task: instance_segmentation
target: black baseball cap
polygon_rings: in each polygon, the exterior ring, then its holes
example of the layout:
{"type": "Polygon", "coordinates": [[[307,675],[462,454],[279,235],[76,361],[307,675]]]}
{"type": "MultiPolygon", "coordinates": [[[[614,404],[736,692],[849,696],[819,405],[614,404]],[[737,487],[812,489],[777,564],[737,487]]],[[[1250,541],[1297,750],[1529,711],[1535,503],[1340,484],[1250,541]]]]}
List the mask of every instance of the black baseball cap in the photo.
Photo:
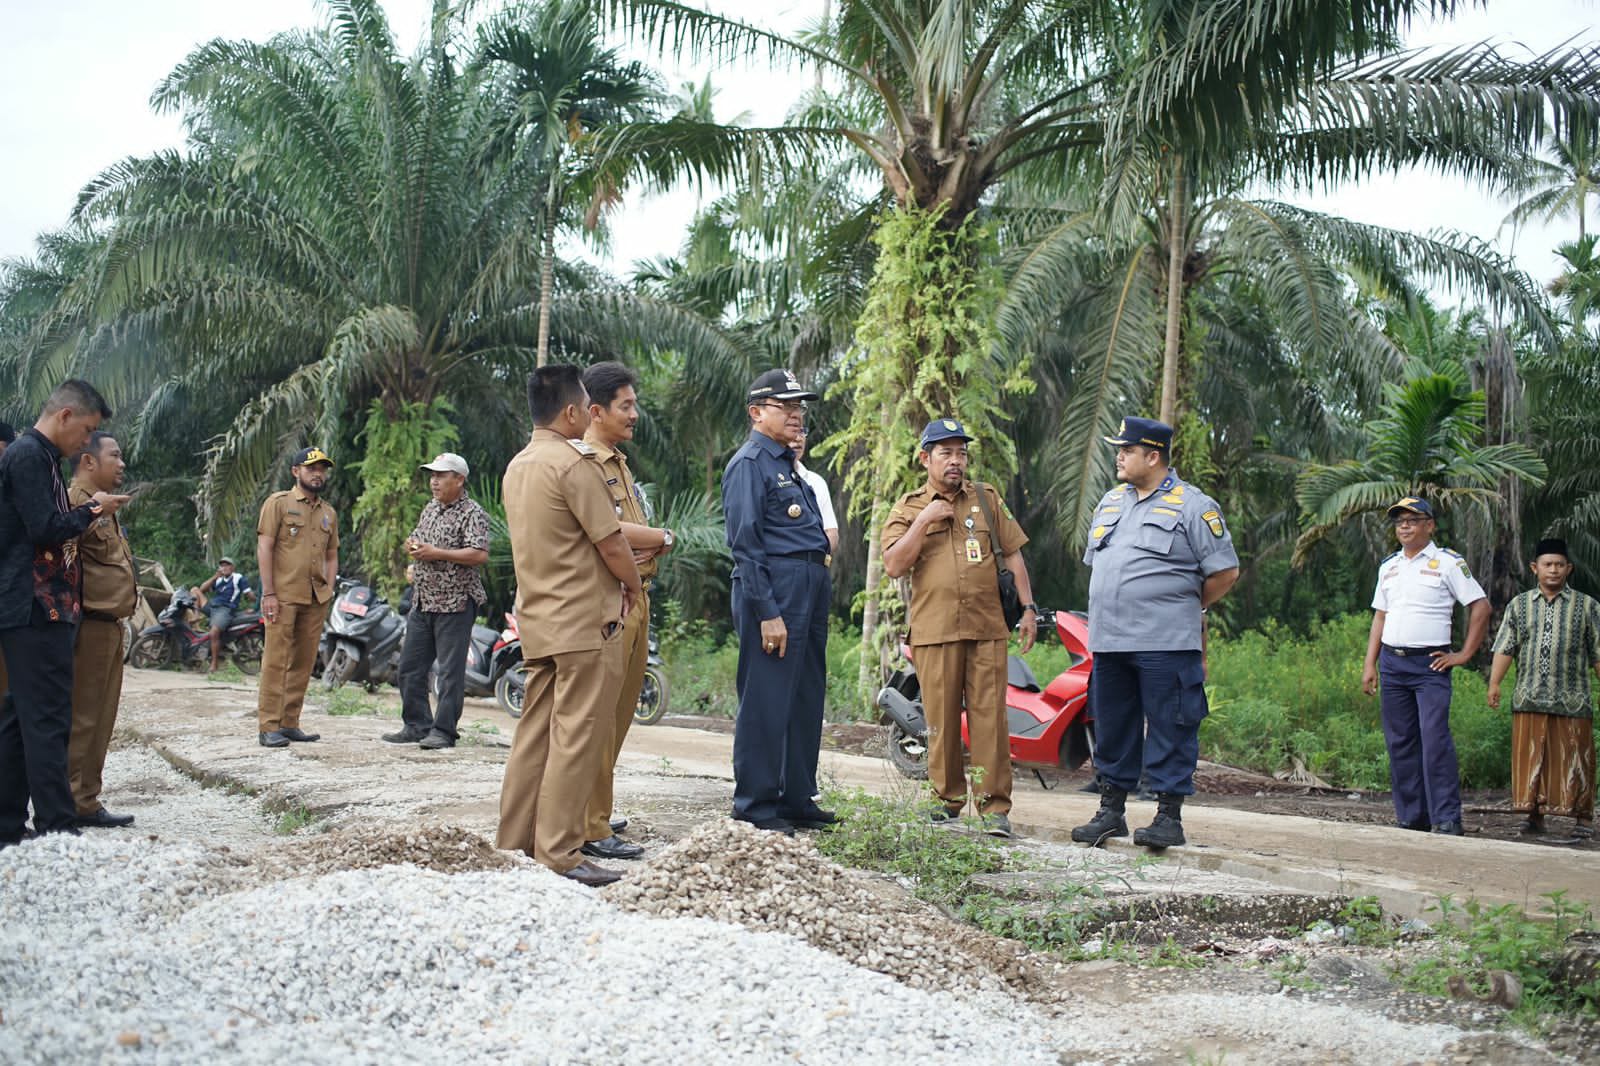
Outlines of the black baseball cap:
{"type": "Polygon", "coordinates": [[[773,399],[780,400],[800,400],[813,401],[819,398],[819,394],[807,390],[802,387],[792,371],[781,368],[776,368],[759,375],[751,385],[748,392],[748,402],[753,404],[773,399]]]}
{"type": "Polygon", "coordinates": [[[323,450],[317,447],[306,447],[296,453],[291,465],[296,466],[314,465],[320,463],[324,463],[333,467],[333,461],[323,450]]]}

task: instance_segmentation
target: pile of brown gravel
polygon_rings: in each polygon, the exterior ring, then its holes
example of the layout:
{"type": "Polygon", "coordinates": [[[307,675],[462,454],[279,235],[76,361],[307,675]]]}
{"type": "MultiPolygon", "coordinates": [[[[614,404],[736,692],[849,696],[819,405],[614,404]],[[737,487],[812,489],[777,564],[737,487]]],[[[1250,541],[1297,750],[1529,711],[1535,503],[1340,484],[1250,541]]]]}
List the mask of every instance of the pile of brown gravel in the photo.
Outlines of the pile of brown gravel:
{"type": "Polygon", "coordinates": [[[508,869],[517,865],[515,858],[497,850],[480,835],[454,826],[428,825],[406,830],[357,826],[340,828],[321,834],[292,838],[262,860],[280,876],[313,876],[344,870],[368,869],[391,865],[408,864],[442,873],[457,873],[508,869]]]}
{"type": "Polygon", "coordinates": [[[913,987],[939,989],[955,986],[998,989],[1018,972],[1014,960],[1008,964],[993,951],[971,950],[971,930],[924,908],[895,905],[863,878],[824,858],[807,839],[762,831],[740,821],[720,820],[697,828],[690,836],[662,850],[618,885],[606,890],[605,899],[624,909],[666,917],[695,916],[740,925],[753,930],[790,934],[861,967],[889,975],[913,987]]]}

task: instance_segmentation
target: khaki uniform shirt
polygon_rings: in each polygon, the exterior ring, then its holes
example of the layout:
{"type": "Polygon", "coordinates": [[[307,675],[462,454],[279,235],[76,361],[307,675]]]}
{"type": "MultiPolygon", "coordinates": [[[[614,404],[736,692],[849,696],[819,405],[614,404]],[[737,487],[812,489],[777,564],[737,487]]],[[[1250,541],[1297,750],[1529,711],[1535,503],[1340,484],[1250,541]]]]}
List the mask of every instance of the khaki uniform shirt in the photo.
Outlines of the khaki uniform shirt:
{"type": "Polygon", "coordinates": [[[339,545],[337,513],[326,501],[309,497],[297,486],[272,494],[263,504],[258,522],[257,535],[274,537],[272,590],[280,604],[305,605],[330,601],[334,591],[326,577],[326,554],[339,545]]]}
{"type": "MultiPolygon", "coordinates": [[[[82,607],[86,613],[112,616],[119,619],[130,617],[136,607],[137,585],[134,564],[125,534],[116,515],[103,514],[93,520],[79,539],[78,556],[82,572],[82,607]]],[[[87,503],[95,490],[75,478],[68,489],[69,504],[74,507],[87,503]]]]}
{"type": "MultiPolygon", "coordinates": [[[[602,443],[592,432],[585,434],[584,443],[593,448],[600,463],[616,515],[620,521],[646,526],[650,524],[644,510],[643,497],[632,477],[624,454],[602,443]]],[[[641,579],[647,581],[655,577],[659,569],[659,557],[654,557],[638,566],[641,579]]]]}
{"type": "Polygon", "coordinates": [[[536,428],[528,445],[511,460],[503,480],[503,495],[517,581],[516,611],[525,659],[536,659],[569,652],[597,650],[603,646],[606,629],[620,621],[621,584],[610,572],[595,545],[621,529],[597,454],[589,446],[569,440],[549,429],[536,428]]]}
{"type": "MultiPolygon", "coordinates": [[[[953,499],[927,484],[901,498],[891,510],[881,538],[886,550],[903,537],[918,514],[936,498],[949,499],[955,511],[954,519],[936,522],[927,527],[919,556],[911,567],[910,643],[914,646],[969,640],[1004,640],[1010,637],[999,600],[998,577],[984,507],[979,503],[976,484],[968,479],[953,499]]],[[[1003,556],[1020,550],[1029,541],[992,486],[985,485],[986,503],[998,526],[996,535],[1003,556]]]]}

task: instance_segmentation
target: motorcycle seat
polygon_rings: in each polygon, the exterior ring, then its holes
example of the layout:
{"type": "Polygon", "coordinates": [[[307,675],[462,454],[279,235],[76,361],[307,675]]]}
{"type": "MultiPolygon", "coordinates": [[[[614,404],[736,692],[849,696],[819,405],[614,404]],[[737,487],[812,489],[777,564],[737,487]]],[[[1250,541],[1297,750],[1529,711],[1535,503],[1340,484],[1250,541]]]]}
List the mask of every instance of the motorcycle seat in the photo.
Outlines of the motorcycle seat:
{"type": "Polygon", "coordinates": [[[1027,691],[1040,692],[1042,689],[1031,669],[1025,661],[1016,655],[1009,655],[1008,660],[1007,685],[1027,691]]]}

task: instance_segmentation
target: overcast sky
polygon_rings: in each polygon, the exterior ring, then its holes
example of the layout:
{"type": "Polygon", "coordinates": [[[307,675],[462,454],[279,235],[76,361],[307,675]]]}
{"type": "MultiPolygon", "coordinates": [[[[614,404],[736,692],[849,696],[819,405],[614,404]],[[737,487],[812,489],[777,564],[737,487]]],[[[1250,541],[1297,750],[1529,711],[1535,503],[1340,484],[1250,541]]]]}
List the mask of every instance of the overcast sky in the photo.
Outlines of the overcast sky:
{"type": "MultiPolygon", "coordinates": [[[[5,169],[0,174],[0,257],[32,255],[34,235],[64,223],[82,185],[115,160],[182,143],[176,116],[153,114],[147,101],[154,85],[198,44],[216,37],[265,39],[277,31],[319,23],[323,13],[310,0],[0,0],[0,144],[5,146],[5,169]]],[[[1493,241],[1543,282],[1558,271],[1551,247],[1576,235],[1571,222],[1550,229],[1500,230],[1507,205],[1458,181],[1411,175],[1377,180],[1302,201],[1367,222],[1422,231],[1447,225],[1493,241]]],[[[1595,0],[1494,0],[1487,10],[1472,11],[1450,22],[1419,25],[1408,38],[1413,45],[1457,45],[1488,39],[1545,50],[1577,34],[1594,41],[1595,0]]],[[[635,199],[614,220],[613,265],[623,270],[637,259],[674,252],[697,202],[693,192],[635,199]]],[[[736,68],[713,72],[719,118],[745,110],[756,123],[777,122],[807,76],[736,68]]],[[[430,0],[387,0],[386,7],[403,48],[409,52],[426,21],[430,0]]],[[[766,23],[793,29],[818,16],[824,0],[769,0],[762,7],[766,23]]],[[[666,68],[663,72],[670,86],[704,77],[704,70],[666,68]]],[[[724,0],[707,6],[748,11],[750,5],[724,0]]]]}

